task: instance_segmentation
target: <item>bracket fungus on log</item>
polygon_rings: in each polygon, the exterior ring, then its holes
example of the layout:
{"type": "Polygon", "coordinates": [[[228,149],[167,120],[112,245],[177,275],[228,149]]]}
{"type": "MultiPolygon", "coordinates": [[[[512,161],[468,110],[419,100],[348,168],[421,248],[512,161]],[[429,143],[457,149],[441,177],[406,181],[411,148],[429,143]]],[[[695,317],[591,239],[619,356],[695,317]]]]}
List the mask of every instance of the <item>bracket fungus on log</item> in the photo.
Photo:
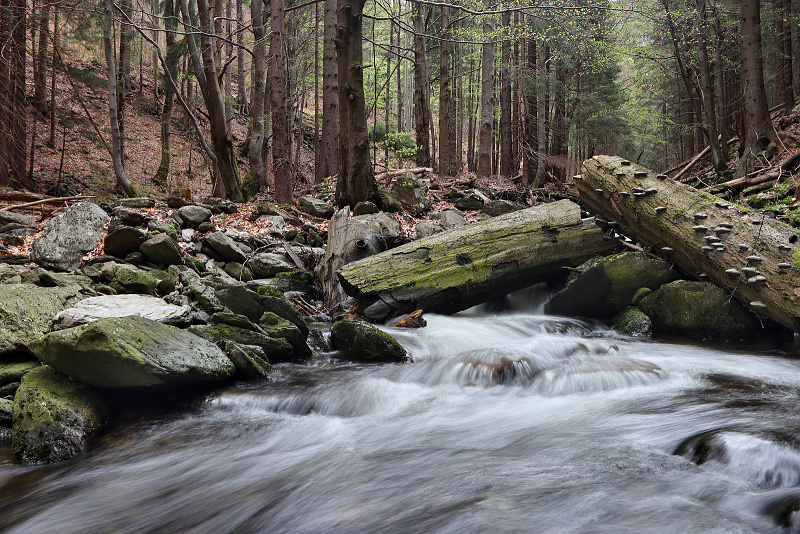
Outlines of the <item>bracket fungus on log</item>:
{"type": "Polygon", "coordinates": [[[671,248],[667,260],[674,262],[685,274],[696,277],[705,272],[709,280],[728,291],[750,309],[794,331],[800,331],[800,271],[796,262],[787,270],[787,256],[799,254],[794,245],[789,247],[796,230],[783,222],[763,217],[754,218],[752,212],[669,179],[660,180],[652,174],[637,179],[635,172],[645,169],[637,165],[626,166],[625,177],[616,177],[623,166],[621,157],[597,156],[582,165],[582,174],[575,181],[587,209],[598,216],[618,222],[620,232],[646,246],[653,246],[655,251],[671,248]],[[739,245],[721,250],[715,244],[713,253],[707,254],[701,250],[702,238],[708,234],[708,228],[714,228],[718,237],[732,240],[739,245]],[[635,200],[622,196],[620,192],[658,187],[658,193],[635,200]],[[748,256],[755,256],[763,260],[758,265],[763,272],[747,275],[748,256]],[[654,209],[659,206],[667,206],[669,215],[657,214],[654,209]],[[605,192],[603,199],[594,193],[594,188],[603,188],[605,192]],[[743,276],[732,276],[732,269],[740,270],[743,276]],[[750,285],[748,279],[760,276],[766,280],[758,278],[750,285]],[[756,301],[762,306],[753,306],[756,301]]]}

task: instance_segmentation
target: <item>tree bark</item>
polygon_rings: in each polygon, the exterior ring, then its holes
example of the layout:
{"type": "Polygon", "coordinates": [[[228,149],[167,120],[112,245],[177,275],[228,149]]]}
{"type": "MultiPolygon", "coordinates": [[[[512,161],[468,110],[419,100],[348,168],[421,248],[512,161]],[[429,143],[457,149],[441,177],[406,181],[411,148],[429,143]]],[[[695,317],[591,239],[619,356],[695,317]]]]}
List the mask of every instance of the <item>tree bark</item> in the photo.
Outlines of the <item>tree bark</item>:
{"type": "Polygon", "coordinates": [[[266,41],[264,4],[262,0],[251,0],[251,19],[254,38],[253,59],[253,75],[252,84],[253,90],[251,110],[251,131],[248,155],[250,165],[251,181],[250,192],[254,193],[258,190],[267,188],[267,174],[262,154],[264,143],[264,137],[265,127],[264,123],[266,63],[266,41]]]}
{"type": "Polygon", "coordinates": [[[243,35],[244,37],[243,24],[244,18],[242,4],[242,0],[236,0],[236,16],[238,24],[237,42],[238,46],[237,55],[237,70],[238,100],[239,112],[243,114],[249,114],[249,109],[248,96],[246,79],[247,75],[247,70],[245,66],[245,51],[243,45],[243,35]]]}
{"type": "MultiPolygon", "coordinates": [[[[451,77],[452,43],[447,41],[440,42],[439,103],[439,169],[441,175],[448,176],[455,175],[451,141],[454,134],[453,123],[454,117],[451,113],[451,77]]],[[[443,6],[441,17],[441,36],[446,37],[449,31],[449,8],[443,6]]]]}
{"type": "MultiPolygon", "coordinates": [[[[167,81],[164,85],[165,91],[165,97],[162,111],[161,124],[161,134],[162,156],[159,166],[153,178],[153,182],[157,185],[162,186],[166,185],[170,170],[171,158],[171,127],[175,96],[175,92],[171,84],[167,81]]],[[[177,19],[174,0],[164,0],[164,17],[166,45],[167,50],[166,61],[168,74],[175,81],[178,77],[178,63],[180,54],[175,41],[175,32],[177,28],[177,19]]]]}
{"type": "MultiPolygon", "coordinates": [[[[481,75],[481,108],[480,117],[477,165],[476,173],[480,177],[485,177],[490,175],[492,171],[492,152],[494,105],[494,41],[493,35],[495,28],[495,22],[493,16],[487,15],[483,23],[483,38],[487,41],[482,46],[481,75]]],[[[485,9],[490,9],[490,0],[484,0],[485,9]]]]}
{"type": "Polygon", "coordinates": [[[741,43],[742,81],[744,102],[743,123],[744,136],[742,140],[745,155],[751,151],[762,137],[771,135],[771,121],[768,108],[763,72],[762,57],[760,6],[760,0],[740,0],[740,23],[741,43]]]}
{"type": "Polygon", "coordinates": [[[34,95],[33,102],[37,112],[41,114],[45,114],[47,110],[47,54],[49,38],[49,5],[42,5],[38,16],[39,28],[39,40],[37,52],[34,85],[34,95]]]}
{"type": "Polygon", "coordinates": [[[537,87],[536,63],[537,57],[535,39],[528,37],[525,70],[525,140],[523,144],[523,161],[522,186],[528,186],[535,181],[538,164],[538,136],[537,113],[538,104],[536,91],[537,87]]]}
{"type": "Polygon", "coordinates": [[[118,186],[130,197],[135,196],[135,193],[125,174],[122,158],[121,145],[121,134],[117,114],[117,80],[111,31],[113,19],[114,4],[113,0],[107,0],[103,31],[105,53],[108,70],[108,106],[112,140],[112,157],[114,170],[118,186]]]}
{"type": "Polygon", "coordinates": [[[339,170],[335,195],[337,205],[354,207],[358,202],[370,200],[379,204],[377,184],[374,177],[370,158],[366,116],[366,108],[363,79],[362,38],[362,11],[366,0],[337,0],[337,30],[336,43],[338,70],[340,132],[339,139],[339,170]]]}
{"type": "Polygon", "coordinates": [[[718,176],[722,176],[723,172],[727,169],[727,162],[722,152],[718,136],[714,85],[712,79],[707,44],[708,40],[708,28],[706,0],[697,0],[697,30],[700,79],[702,89],[704,126],[711,152],[713,165],[718,176]]]}
{"type": "Polygon", "coordinates": [[[540,187],[544,185],[547,180],[546,170],[548,158],[547,159],[548,135],[547,124],[549,115],[548,110],[548,82],[547,78],[548,64],[548,48],[541,43],[537,51],[537,135],[538,143],[537,152],[536,185],[540,187]]]}
{"type": "Polygon", "coordinates": [[[284,0],[271,0],[271,16],[272,22],[270,48],[270,75],[272,128],[273,171],[275,190],[275,198],[278,203],[294,205],[291,171],[288,118],[287,114],[285,37],[284,12],[284,0]]]}
{"type": "Polygon", "coordinates": [[[588,209],[611,222],[621,232],[648,247],[679,267],[684,274],[695,277],[706,276],[710,281],[727,290],[752,311],[795,331],[800,331],[800,271],[794,266],[796,247],[789,244],[797,231],[792,226],[750,211],[725,209],[726,203],[714,202],[714,198],[668,179],[661,180],[637,165],[622,165],[621,157],[597,156],[583,163],[581,177],[575,182],[588,209]],[[705,243],[702,237],[716,234],[720,237],[723,250],[705,243]],[[653,194],[633,196],[634,188],[658,190],[653,194]],[[748,264],[767,280],[756,279],[757,273],[743,271],[748,264]],[[720,223],[732,224],[731,232],[725,233],[720,223]],[[647,173],[637,177],[636,172],[647,173]],[[667,208],[657,212],[656,207],[667,208]]]}
{"type": "Polygon", "coordinates": [[[566,76],[564,62],[562,58],[558,58],[556,62],[555,73],[555,86],[553,89],[553,99],[552,122],[549,154],[549,170],[553,175],[557,181],[562,182],[566,179],[566,109],[566,76]]]}
{"type": "Polygon", "coordinates": [[[359,307],[371,321],[381,321],[418,309],[428,312],[453,313],[544,280],[558,277],[566,266],[576,266],[592,256],[610,251],[618,241],[604,239],[602,232],[593,222],[581,222],[580,207],[569,201],[564,200],[500,216],[421,239],[345,266],[338,271],[339,279],[346,292],[359,300],[359,307]]]}
{"type": "Polygon", "coordinates": [[[415,160],[418,166],[427,167],[431,166],[430,139],[429,105],[430,99],[428,79],[428,67],[425,43],[425,17],[426,9],[423,5],[415,3],[412,6],[412,14],[414,33],[413,41],[414,45],[414,120],[417,150],[415,160]]]}
{"type": "MultiPolygon", "coordinates": [[[[516,171],[514,167],[513,142],[512,97],[512,85],[510,69],[512,64],[511,52],[512,48],[511,42],[506,37],[501,46],[502,65],[501,70],[500,109],[500,176],[511,177],[516,171]]],[[[511,18],[511,13],[507,11],[502,14],[502,24],[506,29],[510,28],[511,18]]]]}
{"type": "Polygon", "coordinates": [[[320,146],[317,156],[315,176],[315,180],[318,184],[327,177],[337,174],[337,170],[339,158],[339,90],[338,83],[336,38],[337,10],[337,0],[325,0],[323,39],[323,77],[322,130],[320,146]]]}

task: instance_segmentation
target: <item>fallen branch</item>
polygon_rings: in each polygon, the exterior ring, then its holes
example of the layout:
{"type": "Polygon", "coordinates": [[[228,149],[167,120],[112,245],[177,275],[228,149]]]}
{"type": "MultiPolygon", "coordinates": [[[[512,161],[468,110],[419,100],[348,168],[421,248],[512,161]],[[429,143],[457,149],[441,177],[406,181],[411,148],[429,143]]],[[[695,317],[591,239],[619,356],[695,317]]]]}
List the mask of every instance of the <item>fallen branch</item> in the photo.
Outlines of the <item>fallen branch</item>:
{"type": "Polygon", "coordinates": [[[800,151],[786,160],[773,171],[762,174],[752,178],[748,176],[703,188],[701,191],[713,193],[726,190],[736,191],[751,186],[779,179],[783,173],[787,173],[791,174],[791,170],[800,162],[800,151]]]}
{"type": "Polygon", "coordinates": [[[22,209],[38,205],[47,204],[59,204],[63,202],[68,202],[86,200],[95,197],[91,195],[77,195],[79,196],[65,197],[61,197],[47,198],[27,203],[8,206],[0,209],[0,211],[11,211],[19,209],[22,209]]]}
{"type": "Polygon", "coordinates": [[[282,244],[287,253],[298,268],[302,270],[307,270],[307,268],[302,260],[294,251],[285,241],[281,241],[282,244]]]}
{"type": "Polygon", "coordinates": [[[374,177],[378,181],[385,180],[389,180],[393,178],[401,176],[407,173],[416,174],[423,174],[427,172],[431,172],[434,170],[432,168],[422,167],[417,168],[407,169],[401,169],[389,170],[385,172],[379,174],[374,177]]]}

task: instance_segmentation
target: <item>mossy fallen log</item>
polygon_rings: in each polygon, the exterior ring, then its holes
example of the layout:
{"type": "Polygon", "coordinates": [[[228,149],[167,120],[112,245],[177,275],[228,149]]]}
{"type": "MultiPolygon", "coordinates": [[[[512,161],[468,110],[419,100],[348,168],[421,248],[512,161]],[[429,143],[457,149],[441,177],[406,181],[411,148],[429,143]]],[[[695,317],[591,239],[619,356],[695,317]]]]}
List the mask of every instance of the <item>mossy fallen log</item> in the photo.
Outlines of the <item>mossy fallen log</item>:
{"type": "Polygon", "coordinates": [[[750,210],[681,184],[617,157],[596,156],[582,164],[581,175],[575,181],[588,210],[598,215],[598,225],[607,225],[634,239],[677,266],[687,275],[708,280],[725,289],[752,311],[795,331],[800,331],[800,256],[797,249],[798,233],[793,227],[750,210]]]}
{"type": "Polygon", "coordinates": [[[452,313],[558,275],[565,266],[576,266],[592,256],[610,251],[618,241],[605,239],[600,229],[591,221],[582,221],[579,206],[565,200],[511,213],[427,237],[344,266],[338,272],[339,279],[347,294],[357,298],[361,309],[371,321],[380,321],[419,309],[429,312],[452,313]]]}

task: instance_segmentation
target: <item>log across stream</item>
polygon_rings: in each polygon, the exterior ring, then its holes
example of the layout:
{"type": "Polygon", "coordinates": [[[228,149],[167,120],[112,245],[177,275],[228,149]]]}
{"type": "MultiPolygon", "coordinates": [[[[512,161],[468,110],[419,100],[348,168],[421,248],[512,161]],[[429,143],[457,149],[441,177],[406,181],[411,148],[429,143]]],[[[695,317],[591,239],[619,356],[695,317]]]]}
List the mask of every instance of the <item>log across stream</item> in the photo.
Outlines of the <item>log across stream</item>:
{"type": "Polygon", "coordinates": [[[794,331],[800,331],[800,259],[797,248],[798,233],[792,226],[681,184],[617,157],[597,156],[583,163],[582,172],[575,182],[588,209],[599,216],[598,223],[618,230],[677,266],[685,274],[710,281],[723,288],[758,315],[772,320],[794,331]]]}

